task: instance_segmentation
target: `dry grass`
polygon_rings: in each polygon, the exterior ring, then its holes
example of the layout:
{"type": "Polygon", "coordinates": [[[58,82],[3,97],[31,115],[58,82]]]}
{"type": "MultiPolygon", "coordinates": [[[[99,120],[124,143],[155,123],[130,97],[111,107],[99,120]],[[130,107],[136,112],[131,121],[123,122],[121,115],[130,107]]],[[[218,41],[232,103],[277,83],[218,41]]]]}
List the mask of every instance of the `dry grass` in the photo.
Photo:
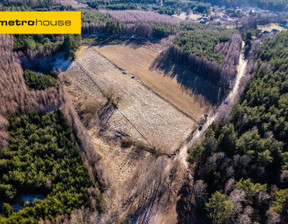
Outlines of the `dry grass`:
{"type": "Polygon", "coordinates": [[[192,12],[190,12],[189,17],[189,19],[191,19],[195,21],[199,20],[204,16],[201,14],[196,14],[192,12]]]}
{"type": "MultiPolygon", "coordinates": [[[[100,55],[93,48],[82,47],[81,52],[77,59],[66,72],[61,74],[69,78],[72,84],[66,88],[72,97],[74,105],[80,104],[84,104],[83,94],[89,98],[97,100],[101,105],[105,105],[110,98],[117,107],[113,110],[109,110],[109,114],[105,117],[108,129],[112,133],[123,133],[134,138],[134,141],[144,143],[156,148],[162,148],[158,150],[169,154],[174,152],[185,139],[197,126],[195,122],[181,113],[173,106],[155,94],[144,85],[135,77],[129,74],[125,74],[111,63],[110,61],[100,55]]],[[[196,103],[191,100],[190,105],[196,103]]],[[[169,78],[165,78],[168,83],[169,78]]],[[[128,62],[131,59],[127,58],[128,62]]]]}
{"type": "Polygon", "coordinates": [[[182,20],[191,20],[195,21],[199,20],[204,16],[201,14],[195,14],[192,12],[188,13],[190,14],[188,16],[187,14],[183,12],[184,13],[182,13],[178,15],[176,14],[172,16],[182,20]]]}
{"type": "MultiPolygon", "coordinates": [[[[197,126],[195,122],[180,112],[176,108],[143,85],[138,78],[117,68],[109,61],[92,48],[82,47],[77,59],[66,72],[59,75],[73,101],[74,106],[80,104],[87,114],[91,114],[108,104],[117,104],[116,109],[112,111],[107,120],[107,133],[117,137],[118,133],[121,137],[122,145],[117,145],[108,137],[99,135],[99,124],[89,125],[89,133],[93,138],[94,148],[101,157],[103,168],[109,175],[109,181],[112,185],[104,195],[107,205],[107,212],[103,217],[104,223],[127,223],[127,218],[146,205],[153,207],[149,202],[151,198],[161,197],[162,186],[170,185],[169,158],[163,154],[172,154],[187,137],[197,126]]],[[[149,217],[153,216],[157,220],[163,220],[163,223],[176,223],[176,201],[163,198],[155,210],[149,217]],[[166,208],[171,212],[167,217],[166,208]]],[[[166,195],[176,199],[177,195],[169,191],[166,195]]]]}
{"type": "Polygon", "coordinates": [[[164,76],[161,71],[151,70],[150,67],[155,59],[156,59],[159,53],[150,49],[133,45],[115,45],[113,46],[108,46],[93,48],[106,57],[118,66],[127,72],[136,76],[144,83],[150,88],[166,100],[172,104],[180,110],[197,120],[198,120],[202,117],[203,109],[210,106],[204,99],[186,90],[177,82],[176,78],[171,79],[169,76],[164,76]]]}

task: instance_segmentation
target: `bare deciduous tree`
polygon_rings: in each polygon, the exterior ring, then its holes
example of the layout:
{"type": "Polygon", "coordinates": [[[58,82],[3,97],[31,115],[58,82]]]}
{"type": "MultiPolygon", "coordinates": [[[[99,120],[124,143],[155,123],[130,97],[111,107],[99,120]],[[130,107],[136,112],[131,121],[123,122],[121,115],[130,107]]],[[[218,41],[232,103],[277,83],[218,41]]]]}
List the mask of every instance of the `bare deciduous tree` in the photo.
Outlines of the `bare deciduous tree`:
{"type": "Polygon", "coordinates": [[[194,185],[193,189],[194,191],[195,199],[196,199],[199,204],[200,202],[200,206],[202,206],[206,203],[208,195],[207,192],[207,184],[202,180],[197,180],[194,185]]]}
{"type": "Polygon", "coordinates": [[[279,214],[275,212],[273,208],[271,208],[266,212],[267,218],[267,224],[279,224],[281,221],[280,215],[279,214]]]}
{"type": "Polygon", "coordinates": [[[229,200],[233,202],[234,206],[234,210],[236,214],[237,214],[241,213],[243,209],[242,204],[242,203],[246,201],[246,195],[243,189],[237,188],[233,190],[230,194],[228,198],[229,200]]]}
{"type": "Polygon", "coordinates": [[[229,194],[233,189],[236,182],[234,178],[230,178],[226,183],[225,188],[225,194],[229,194]]]}

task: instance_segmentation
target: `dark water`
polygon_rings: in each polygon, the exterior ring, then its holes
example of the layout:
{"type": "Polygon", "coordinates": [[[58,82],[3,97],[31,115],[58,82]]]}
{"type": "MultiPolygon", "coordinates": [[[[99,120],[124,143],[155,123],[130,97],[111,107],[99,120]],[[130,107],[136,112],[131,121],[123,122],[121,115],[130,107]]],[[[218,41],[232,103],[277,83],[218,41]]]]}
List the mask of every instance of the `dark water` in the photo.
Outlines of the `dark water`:
{"type": "Polygon", "coordinates": [[[26,194],[21,196],[19,202],[13,205],[12,205],[14,209],[16,212],[22,209],[25,203],[26,202],[28,201],[32,204],[35,199],[41,199],[41,200],[45,199],[45,196],[40,194],[26,194]]]}

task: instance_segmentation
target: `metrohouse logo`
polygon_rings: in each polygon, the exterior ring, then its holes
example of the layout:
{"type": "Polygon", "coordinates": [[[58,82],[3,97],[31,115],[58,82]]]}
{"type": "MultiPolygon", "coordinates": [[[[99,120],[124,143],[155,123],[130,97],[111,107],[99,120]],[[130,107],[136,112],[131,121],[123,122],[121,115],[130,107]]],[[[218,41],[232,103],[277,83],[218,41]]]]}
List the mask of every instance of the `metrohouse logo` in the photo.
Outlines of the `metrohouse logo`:
{"type": "Polygon", "coordinates": [[[81,12],[72,11],[42,12],[20,12],[0,12],[0,34],[81,34],[81,12]]]}

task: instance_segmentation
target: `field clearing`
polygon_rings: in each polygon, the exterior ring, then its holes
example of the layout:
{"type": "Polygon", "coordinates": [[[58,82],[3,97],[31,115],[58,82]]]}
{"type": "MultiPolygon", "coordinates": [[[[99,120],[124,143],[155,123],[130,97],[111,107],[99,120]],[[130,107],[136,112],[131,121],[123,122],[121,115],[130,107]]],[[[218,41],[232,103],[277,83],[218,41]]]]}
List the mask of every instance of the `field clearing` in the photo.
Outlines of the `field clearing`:
{"type": "Polygon", "coordinates": [[[196,21],[200,20],[203,16],[202,14],[196,14],[192,12],[191,11],[188,15],[184,12],[178,15],[178,14],[173,15],[173,17],[183,20],[191,20],[196,21]]]}
{"type": "Polygon", "coordinates": [[[272,24],[264,25],[258,25],[257,28],[262,31],[262,32],[266,30],[267,31],[271,32],[273,29],[278,29],[276,30],[282,31],[287,30],[287,29],[280,26],[274,23],[270,23],[272,24]]]}
{"type": "Polygon", "coordinates": [[[117,106],[117,109],[112,112],[107,125],[109,130],[116,132],[124,133],[130,136],[135,140],[154,146],[162,152],[168,154],[174,153],[193,130],[197,129],[197,124],[191,119],[180,112],[169,103],[158,96],[141,83],[141,81],[134,76],[124,73],[116,67],[108,60],[101,55],[91,47],[82,47],[79,51],[77,60],[63,73],[60,76],[68,78],[71,84],[66,86],[67,91],[69,92],[75,105],[81,101],[87,96],[104,104],[105,100],[102,93],[104,91],[113,91],[120,100],[117,106]]]}
{"type": "Polygon", "coordinates": [[[180,15],[176,14],[172,15],[174,17],[182,20],[186,20],[187,16],[186,13],[182,12],[184,13],[178,14],[180,15]]]}
{"type": "Polygon", "coordinates": [[[159,54],[159,52],[155,51],[150,48],[140,47],[136,45],[109,45],[100,47],[98,46],[93,48],[106,57],[119,67],[128,73],[132,74],[138,77],[146,85],[166,100],[172,104],[177,108],[194,119],[198,121],[200,120],[206,110],[212,106],[205,101],[203,96],[198,96],[190,91],[183,88],[177,81],[176,75],[173,79],[168,75],[164,75],[164,73],[158,70],[150,69],[152,64],[159,54]]]}
{"type": "MultiPolygon", "coordinates": [[[[169,163],[176,152],[191,133],[198,128],[198,124],[178,110],[168,102],[164,100],[148,88],[136,77],[121,70],[91,47],[81,47],[77,54],[77,58],[65,72],[60,73],[59,77],[62,82],[64,87],[69,94],[75,108],[80,104],[85,103],[85,98],[89,99],[89,102],[96,101],[101,105],[106,105],[107,99],[102,93],[108,91],[112,92],[120,99],[115,110],[111,114],[107,120],[107,130],[104,132],[115,136],[119,133],[124,133],[130,136],[135,142],[140,143],[140,147],[136,144],[128,147],[124,147],[120,144],[116,143],[105,135],[99,134],[99,126],[92,122],[88,128],[94,144],[94,148],[101,157],[102,167],[105,171],[103,179],[108,179],[111,184],[108,191],[102,195],[107,203],[107,212],[106,217],[109,218],[119,214],[119,223],[127,223],[126,219],[135,213],[149,203],[151,198],[155,197],[155,193],[164,186],[171,184],[170,177],[170,168],[169,163]],[[147,140],[151,145],[156,147],[156,152],[147,150],[141,147],[141,143],[147,144],[147,140]]],[[[168,220],[176,220],[176,199],[173,204],[169,201],[167,206],[169,209],[169,214],[162,212],[157,213],[157,219],[165,220],[162,223],[172,223],[168,220]]],[[[177,197],[176,193],[173,195],[169,193],[169,197],[177,197]]]]}

